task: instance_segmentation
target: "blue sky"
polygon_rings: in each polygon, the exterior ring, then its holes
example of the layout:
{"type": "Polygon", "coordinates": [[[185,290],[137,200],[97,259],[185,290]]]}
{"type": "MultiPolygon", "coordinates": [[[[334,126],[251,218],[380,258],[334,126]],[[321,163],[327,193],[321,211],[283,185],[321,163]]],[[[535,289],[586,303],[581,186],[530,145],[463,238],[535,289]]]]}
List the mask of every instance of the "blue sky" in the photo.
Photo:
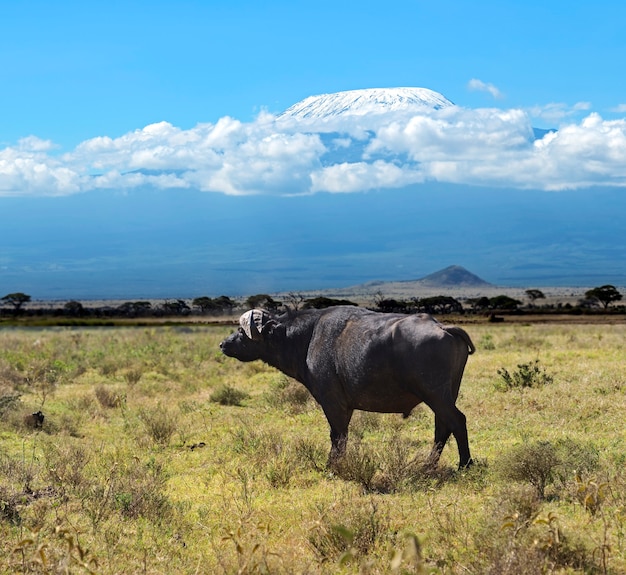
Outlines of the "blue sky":
{"type": "MultiPolygon", "coordinates": [[[[360,2],[237,1],[116,2],[32,1],[2,2],[0,26],[0,108],[2,112],[0,143],[6,147],[31,134],[69,150],[82,141],[99,136],[117,137],[152,123],[166,121],[182,129],[228,116],[251,122],[262,109],[277,113],[309,95],[370,87],[421,86],[440,92],[460,106],[536,109],[545,111],[552,106],[564,116],[579,118],[592,109],[607,118],[624,117],[612,110],[626,106],[626,79],[619,67],[626,57],[624,34],[626,4],[614,0],[591,3],[578,1],[477,2],[449,1],[444,4],[422,1],[360,2]],[[495,99],[489,91],[470,90],[472,79],[494,87],[501,96],[495,99]],[[575,113],[579,104],[590,106],[575,113]]],[[[561,119],[557,115],[535,122],[552,128],[561,119]]]]}
{"type": "MultiPolygon", "coordinates": [[[[174,202],[184,196],[189,212],[177,212],[183,234],[187,217],[200,208],[240,226],[234,211],[242,204],[194,198],[193,193],[235,197],[272,196],[271,205],[284,218],[293,208],[303,218],[299,202],[274,204],[276,196],[313,195],[334,210],[338,193],[352,196],[341,205],[347,214],[385,193],[392,204],[411,185],[416,196],[440,194],[440,185],[453,186],[459,196],[475,193],[481,208],[490,209],[493,189],[503,189],[512,214],[527,214],[519,226],[531,238],[538,235],[529,197],[540,210],[546,194],[557,194],[565,207],[586,190],[585,205],[592,207],[594,194],[603,193],[603,209],[623,214],[626,179],[626,77],[620,69],[626,58],[626,4],[619,2],[424,2],[420,1],[218,2],[72,2],[53,2],[2,2],[0,6],[0,210],[15,220],[0,233],[0,291],[30,290],[36,295],[63,294],[85,297],[95,293],[86,279],[100,263],[110,266],[107,278],[115,278],[116,265],[140,268],[149,245],[141,247],[137,220],[116,232],[138,248],[104,255],[94,242],[94,214],[104,209],[123,222],[126,208],[114,198],[137,193],[149,203],[151,194],[165,194],[174,202]],[[277,126],[276,115],[307,96],[350,90],[399,86],[422,87],[439,92],[456,104],[454,111],[375,126],[365,156],[351,162],[323,160],[329,149],[320,127],[277,126]],[[45,204],[59,221],[58,230],[35,224],[27,215],[45,204]],[[527,138],[530,127],[559,130],[535,142],[527,138]],[[85,227],[80,250],[63,234],[85,227]],[[39,246],[56,248],[33,263],[39,246]]],[[[230,240],[195,235],[196,245],[207,247],[190,266],[206,268],[206,275],[187,284],[194,293],[251,285],[244,271],[221,272],[213,252],[230,253],[230,240]]],[[[310,273],[254,283],[261,289],[292,289],[351,280],[319,271],[334,264],[313,251],[319,238],[312,237],[306,251],[284,250],[285,269],[314,257],[310,273]]],[[[511,263],[473,259],[446,247],[444,258],[403,265],[403,280],[455,263],[503,281],[497,274],[511,263]]],[[[594,254],[626,241],[625,227],[614,224],[600,246],[588,239],[582,247],[578,282],[607,279],[594,271],[594,254]]],[[[549,260],[530,245],[510,245],[518,269],[553,265],[571,252],[571,243],[559,250],[558,238],[550,238],[549,260]]],[[[160,279],[183,275],[161,263],[144,276],[109,289],[132,296],[160,279]]],[[[142,223],[154,227],[150,244],[157,252],[172,244],[168,226],[158,227],[168,214],[166,208],[142,223]]],[[[384,259],[396,261],[399,251],[388,248],[373,279],[396,279],[401,266],[395,263],[385,270],[384,259]]],[[[271,232],[276,226],[264,219],[256,223],[264,242],[279,242],[271,232]]],[[[352,124],[341,128],[354,147],[360,127],[352,124]]],[[[432,206],[431,216],[450,213],[449,197],[446,205],[432,206]]],[[[428,243],[430,237],[417,234],[405,242],[428,243]]],[[[111,222],[98,221],[102,233],[112,233],[111,222]]],[[[307,222],[324,237],[322,217],[317,228],[307,222]]],[[[591,237],[581,218],[581,235],[591,237]]],[[[108,294],[100,280],[98,296],[108,294]]],[[[481,230],[465,232],[478,238],[481,230]]]]}

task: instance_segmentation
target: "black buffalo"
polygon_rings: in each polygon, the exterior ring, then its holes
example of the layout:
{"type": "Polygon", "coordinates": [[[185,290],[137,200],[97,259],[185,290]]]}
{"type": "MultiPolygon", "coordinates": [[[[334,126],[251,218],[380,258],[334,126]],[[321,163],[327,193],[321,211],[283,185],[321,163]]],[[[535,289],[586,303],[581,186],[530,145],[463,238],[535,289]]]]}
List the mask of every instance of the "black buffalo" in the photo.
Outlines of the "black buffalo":
{"type": "Polygon", "coordinates": [[[333,461],[345,451],[349,424],[354,410],[388,413],[402,413],[406,418],[417,404],[425,402],[435,414],[435,434],[431,460],[435,465],[451,433],[456,438],[459,454],[459,468],[468,467],[472,462],[470,454],[465,416],[455,405],[468,355],[474,352],[475,348],[468,334],[460,327],[444,325],[427,314],[409,315],[374,312],[352,306],[339,306],[321,310],[307,310],[275,316],[264,310],[250,310],[241,316],[239,329],[219,344],[223,353],[244,362],[262,360],[305,385],[322,408],[330,426],[331,449],[329,461],[333,461]]]}

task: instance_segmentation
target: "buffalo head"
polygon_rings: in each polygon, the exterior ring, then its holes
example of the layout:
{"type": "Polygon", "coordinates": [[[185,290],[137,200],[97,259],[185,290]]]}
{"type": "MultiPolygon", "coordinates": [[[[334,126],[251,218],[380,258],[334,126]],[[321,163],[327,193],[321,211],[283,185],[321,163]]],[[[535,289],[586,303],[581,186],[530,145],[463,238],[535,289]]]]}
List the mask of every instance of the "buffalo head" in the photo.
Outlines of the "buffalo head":
{"type": "Polygon", "coordinates": [[[220,347],[224,354],[244,362],[257,360],[263,358],[263,352],[267,347],[267,337],[275,327],[277,323],[266,310],[258,309],[253,309],[245,313],[240,317],[239,324],[239,329],[221,342],[220,347]]]}

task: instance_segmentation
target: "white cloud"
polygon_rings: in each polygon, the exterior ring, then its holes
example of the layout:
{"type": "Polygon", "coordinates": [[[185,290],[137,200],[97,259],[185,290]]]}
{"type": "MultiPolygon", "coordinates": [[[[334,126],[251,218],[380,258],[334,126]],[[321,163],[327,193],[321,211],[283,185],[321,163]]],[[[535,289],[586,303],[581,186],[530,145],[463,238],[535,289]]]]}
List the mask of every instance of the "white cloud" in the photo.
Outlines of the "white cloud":
{"type": "Polygon", "coordinates": [[[398,188],[411,184],[424,182],[424,178],[421,172],[409,166],[400,166],[384,161],[378,160],[371,163],[362,162],[337,164],[323,168],[313,174],[311,192],[317,192],[324,191],[334,193],[348,193],[375,189],[398,188]]]}
{"type": "Polygon", "coordinates": [[[500,90],[494,85],[490,83],[486,83],[478,79],[471,79],[468,83],[468,89],[472,91],[483,91],[489,93],[493,98],[497,99],[501,99],[504,97],[500,90]]]}
{"type": "Polygon", "coordinates": [[[59,160],[47,154],[53,147],[51,143],[32,137],[19,140],[17,147],[10,147],[0,150],[0,196],[7,195],[65,195],[81,191],[81,179],[79,174],[59,160]]]}
{"type": "Polygon", "coordinates": [[[592,112],[578,121],[566,121],[575,111],[588,110],[588,104],[581,103],[573,107],[555,104],[541,108],[544,116],[550,111],[561,120],[558,131],[534,141],[531,113],[518,109],[468,109],[452,106],[438,110],[363,118],[333,119],[331,127],[328,122],[303,124],[282,122],[265,113],[249,124],[226,116],[214,124],[200,124],[186,131],[163,121],[115,138],[99,137],[85,141],[68,153],[60,154],[53,143],[32,137],[22,139],[14,146],[0,149],[0,195],[65,195],[97,189],[125,190],[140,187],[168,189],[192,189],[236,195],[273,194],[349,193],[373,189],[396,188],[431,180],[463,184],[556,190],[593,186],[626,186],[626,119],[606,120],[592,112]]]}
{"type": "Polygon", "coordinates": [[[579,102],[571,106],[564,103],[551,103],[540,106],[534,106],[528,109],[528,113],[531,117],[543,120],[549,124],[556,125],[567,119],[575,116],[579,116],[581,112],[588,112],[591,108],[591,103],[587,102],[579,102]]]}
{"type": "Polygon", "coordinates": [[[527,147],[532,136],[532,128],[526,115],[520,110],[505,110],[489,109],[469,110],[455,107],[443,110],[438,113],[427,116],[415,116],[406,122],[396,122],[380,128],[369,147],[369,152],[374,153],[381,150],[388,150],[397,154],[406,153],[416,162],[422,163],[446,158],[485,160],[499,156],[507,150],[516,150],[522,147],[527,147]]]}

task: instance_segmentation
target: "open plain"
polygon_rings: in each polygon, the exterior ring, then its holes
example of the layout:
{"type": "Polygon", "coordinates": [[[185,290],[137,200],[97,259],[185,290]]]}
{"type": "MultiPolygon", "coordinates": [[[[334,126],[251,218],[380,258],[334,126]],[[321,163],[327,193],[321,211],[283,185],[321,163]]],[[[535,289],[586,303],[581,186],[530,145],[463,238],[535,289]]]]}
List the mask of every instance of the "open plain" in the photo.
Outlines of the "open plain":
{"type": "Polygon", "coordinates": [[[324,415],[302,386],[261,363],[242,364],[220,354],[219,343],[233,327],[200,325],[122,328],[4,328],[0,330],[0,562],[2,573],[344,573],[436,573],[447,574],[626,573],[626,374],[624,370],[625,325],[612,323],[483,322],[465,324],[478,349],[467,364],[458,405],[467,417],[470,442],[477,465],[466,471],[456,472],[456,446],[451,438],[437,470],[425,464],[432,439],[432,412],[420,405],[409,416],[357,413],[352,422],[348,454],[339,469],[327,470],[328,430],[324,415]],[[41,411],[44,420],[31,417],[41,411]]]}

